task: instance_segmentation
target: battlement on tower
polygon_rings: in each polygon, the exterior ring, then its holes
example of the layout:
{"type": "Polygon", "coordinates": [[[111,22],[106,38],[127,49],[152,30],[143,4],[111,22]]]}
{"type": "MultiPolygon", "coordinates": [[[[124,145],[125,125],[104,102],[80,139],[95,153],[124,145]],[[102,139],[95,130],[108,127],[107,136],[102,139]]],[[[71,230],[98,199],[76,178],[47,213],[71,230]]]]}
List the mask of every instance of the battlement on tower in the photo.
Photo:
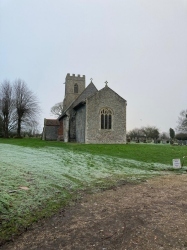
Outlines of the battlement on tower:
{"type": "Polygon", "coordinates": [[[66,79],[70,79],[68,80],[72,79],[76,79],[75,78],[79,80],[84,80],[85,79],[85,75],[82,76],[81,77],[79,73],[77,76],[74,74],[70,75],[70,74],[69,72],[66,76],[66,79]]]}

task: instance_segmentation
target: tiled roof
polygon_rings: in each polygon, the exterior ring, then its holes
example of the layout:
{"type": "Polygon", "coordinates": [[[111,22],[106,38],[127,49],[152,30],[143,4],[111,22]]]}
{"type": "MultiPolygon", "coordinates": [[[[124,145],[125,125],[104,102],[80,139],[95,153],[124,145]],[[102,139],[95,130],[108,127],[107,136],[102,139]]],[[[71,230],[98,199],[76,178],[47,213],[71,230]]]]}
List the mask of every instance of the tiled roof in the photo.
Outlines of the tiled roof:
{"type": "Polygon", "coordinates": [[[98,91],[94,84],[91,82],[80,95],[74,102],[73,104],[73,108],[76,106],[80,103],[85,101],[86,99],[87,98],[92,95],[98,91]]]}
{"type": "Polygon", "coordinates": [[[98,91],[94,84],[91,82],[84,90],[77,98],[62,114],[58,119],[59,120],[66,115],[66,113],[70,108],[74,108],[75,107],[82,102],[84,102],[86,99],[87,98],[92,95],[96,93],[97,91],[98,93],[98,91]]]}
{"type": "Polygon", "coordinates": [[[48,126],[59,126],[60,123],[59,122],[57,119],[45,119],[45,125],[48,126]]]}

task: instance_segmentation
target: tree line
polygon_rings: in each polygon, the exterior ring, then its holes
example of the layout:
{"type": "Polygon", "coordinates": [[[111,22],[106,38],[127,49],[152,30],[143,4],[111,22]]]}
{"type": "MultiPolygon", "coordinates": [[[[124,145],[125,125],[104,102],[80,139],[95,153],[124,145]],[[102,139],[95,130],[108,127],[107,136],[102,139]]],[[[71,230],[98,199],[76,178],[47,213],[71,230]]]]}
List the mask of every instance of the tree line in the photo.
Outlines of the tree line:
{"type": "Polygon", "coordinates": [[[32,127],[36,125],[38,116],[40,112],[39,104],[37,98],[34,93],[30,90],[25,82],[21,79],[17,79],[12,83],[8,80],[3,81],[0,85],[0,133],[2,137],[8,138],[11,131],[16,131],[17,137],[21,137],[21,132],[24,127],[28,126],[32,127]]]}
{"type": "Polygon", "coordinates": [[[128,137],[131,141],[133,139],[137,140],[141,140],[145,141],[148,139],[154,140],[157,141],[158,139],[165,140],[169,140],[171,141],[175,139],[180,140],[187,140],[187,110],[182,110],[179,115],[177,123],[178,123],[177,127],[176,128],[177,134],[173,128],[171,128],[169,129],[169,133],[163,132],[161,134],[158,128],[154,126],[150,126],[138,128],[135,128],[131,130],[127,133],[127,139],[128,137]]]}
{"type": "Polygon", "coordinates": [[[144,140],[151,139],[157,140],[159,137],[159,129],[154,126],[146,126],[148,127],[135,128],[128,132],[127,134],[127,138],[132,139],[141,140],[139,139],[146,141],[144,140]]]}

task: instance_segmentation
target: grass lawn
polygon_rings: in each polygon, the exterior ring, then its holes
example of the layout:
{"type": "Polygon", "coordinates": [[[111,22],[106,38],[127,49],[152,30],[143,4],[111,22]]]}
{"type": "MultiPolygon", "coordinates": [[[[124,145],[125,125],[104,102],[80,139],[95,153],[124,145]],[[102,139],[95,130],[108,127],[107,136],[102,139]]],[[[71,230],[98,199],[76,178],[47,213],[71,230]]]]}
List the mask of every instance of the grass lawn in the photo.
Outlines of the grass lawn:
{"type": "MultiPolygon", "coordinates": [[[[23,230],[33,222],[45,216],[48,216],[61,207],[64,206],[77,195],[80,190],[92,190],[103,189],[115,185],[124,181],[135,181],[145,179],[155,175],[166,174],[172,169],[172,158],[182,158],[187,155],[187,147],[183,146],[178,147],[167,145],[132,144],[122,145],[92,145],[55,142],[48,142],[37,139],[0,139],[0,170],[1,174],[0,181],[0,243],[23,230]]],[[[183,169],[175,171],[179,173],[185,172],[187,168],[183,166],[183,169]]],[[[187,161],[183,164],[187,167],[187,161]]]]}

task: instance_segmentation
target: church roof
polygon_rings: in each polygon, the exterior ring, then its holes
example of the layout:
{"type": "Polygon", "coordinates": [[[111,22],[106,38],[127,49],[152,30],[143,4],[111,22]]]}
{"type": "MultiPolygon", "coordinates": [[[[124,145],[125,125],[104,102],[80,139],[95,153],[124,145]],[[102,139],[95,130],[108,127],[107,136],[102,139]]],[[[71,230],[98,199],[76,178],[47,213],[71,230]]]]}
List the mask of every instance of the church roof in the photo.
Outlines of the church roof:
{"type": "Polygon", "coordinates": [[[70,104],[70,105],[62,114],[58,119],[59,121],[62,117],[66,116],[66,112],[71,108],[74,108],[80,105],[80,104],[85,102],[86,98],[87,98],[96,93],[97,92],[98,92],[97,88],[95,86],[92,81],[91,82],[84,90],[76,99],[73,103],[70,104]]]}
{"type": "Polygon", "coordinates": [[[85,102],[86,98],[87,98],[92,95],[96,93],[97,91],[98,93],[98,91],[94,84],[92,83],[94,82],[91,82],[78,97],[74,102],[72,107],[74,108],[75,107],[80,104],[80,103],[85,102]]]}

